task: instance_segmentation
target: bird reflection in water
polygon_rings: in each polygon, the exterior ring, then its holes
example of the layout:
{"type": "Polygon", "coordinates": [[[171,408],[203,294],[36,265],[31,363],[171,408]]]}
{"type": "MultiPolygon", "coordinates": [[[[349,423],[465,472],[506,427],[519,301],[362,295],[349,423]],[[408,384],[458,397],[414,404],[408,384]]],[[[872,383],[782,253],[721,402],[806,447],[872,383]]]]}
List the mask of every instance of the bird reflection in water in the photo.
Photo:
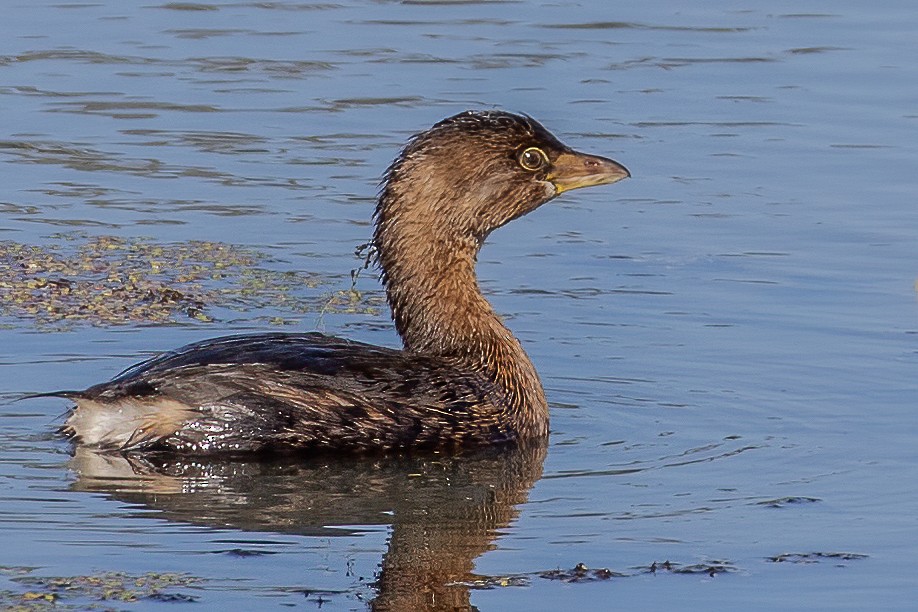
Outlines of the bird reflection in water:
{"type": "Polygon", "coordinates": [[[70,465],[77,475],[74,490],[104,493],[118,500],[156,510],[166,520],[253,532],[268,532],[325,537],[349,533],[334,525],[391,525],[387,552],[383,556],[371,606],[375,610],[471,610],[468,582],[475,578],[472,570],[476,558],[494,547],[497,534],[518,515],[518,506],[526,502],[531,487],[540,478],[547,445],[540,443],[512,448],[488,449],[452,456],[317,457],[269,461],[224,460],[109,454],[78,447],[70,465]]]}

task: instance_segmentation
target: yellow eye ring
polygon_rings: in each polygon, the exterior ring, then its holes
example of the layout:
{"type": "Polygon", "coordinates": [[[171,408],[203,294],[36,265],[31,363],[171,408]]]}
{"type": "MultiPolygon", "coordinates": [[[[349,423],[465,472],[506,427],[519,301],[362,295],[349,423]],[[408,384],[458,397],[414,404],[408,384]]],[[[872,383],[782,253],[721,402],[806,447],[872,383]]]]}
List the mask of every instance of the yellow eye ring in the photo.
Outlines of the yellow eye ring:
{"type": "Polygon", "coordinates": [[[545,152],[541,149],[537,147],[528,147],[519,154],[518,161],[521,167],[525,170],[535,172],[547,166],[549,160],[545,152]]]}

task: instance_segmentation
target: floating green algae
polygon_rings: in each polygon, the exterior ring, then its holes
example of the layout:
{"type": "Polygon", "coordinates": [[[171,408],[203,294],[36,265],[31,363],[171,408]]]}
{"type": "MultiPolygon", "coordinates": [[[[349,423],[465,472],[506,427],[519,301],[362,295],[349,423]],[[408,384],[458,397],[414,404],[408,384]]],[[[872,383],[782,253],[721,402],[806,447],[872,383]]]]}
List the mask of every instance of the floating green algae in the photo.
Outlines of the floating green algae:
{"type": "Polygon", "coordinates": [[[5,610],[28,611],[89,609],[110,610],[123,604],[141,601],[194,602],[199,598],[182,590],[200,583],[202,579],[185,574],[148,572],[137,576],[122,572],[104,572],[96,574],[65,577],[46,577],[32,575],[33,568],[5,568],[0,568],[0,573],[12,575],[11,582],[20,587],[15,590],[0,590],[0,608],[5,610]]]}
{"type": "Polygon", "coordinates": [[[217,309],[227,309],[242,312],[264,309],[272,311],[267,320],[280,324],[294,322],[285,315],[312,312],[374,313],[381,298],[351,290],[328,294],[315,289],[329,281],[315,274],[279,269],[278,263],[252,249],[219,242],[202,241],[162,244],[143,238],[127,238],[69,233],[54,235],[46,244],[32,245],[0,240],[0,316],[28,320],[38,327],[63,328],[77,324],[102,326],[144,323],[171,323],[185,321],[211,322],[217,309]]]}

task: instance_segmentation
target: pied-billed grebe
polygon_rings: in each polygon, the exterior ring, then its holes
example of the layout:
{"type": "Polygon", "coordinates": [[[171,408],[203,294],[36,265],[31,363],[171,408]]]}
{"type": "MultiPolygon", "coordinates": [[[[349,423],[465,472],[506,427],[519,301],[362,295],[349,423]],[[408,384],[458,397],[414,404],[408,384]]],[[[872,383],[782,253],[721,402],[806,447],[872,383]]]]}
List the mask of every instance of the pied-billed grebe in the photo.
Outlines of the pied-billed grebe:
{"type": "Polygon", "coordinates": [[[613,160],[572,151],[530,117],[494,111],[468,112],[449,117],[412,139],[386,172],[376,210],[374,239],[382,280],[404,350],[379,347],[317,334],[262,334],[223,337],[195,343],[135,365],[111,380],[79,392],[61,392],[76,403],[62,430],[76,442],[105,450],[206,454],[269,451],[367,450],[474,446],[544,437],[548,432],[548,408],[539,377],[523,349],[480,292],[475,275],[476,257],[485,238],[495,229],[571,189],[617,182],[629,176],[628,170],[613,160]]]}

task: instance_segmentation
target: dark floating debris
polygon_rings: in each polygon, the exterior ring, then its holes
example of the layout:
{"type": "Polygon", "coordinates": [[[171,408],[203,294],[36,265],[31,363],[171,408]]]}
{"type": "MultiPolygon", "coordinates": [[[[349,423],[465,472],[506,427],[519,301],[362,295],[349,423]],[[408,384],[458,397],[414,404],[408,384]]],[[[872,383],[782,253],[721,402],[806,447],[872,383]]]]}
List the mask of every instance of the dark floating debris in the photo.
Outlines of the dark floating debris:
{"type": "Polygon", "coordinates": [[[241,558],[262,556],[278,554],[276,551],[267,551],[239,548],[232,549],[215,551],[215,554],[222,554],[241,558]]]}
{"type": "Polygon", "coordinates": [[[456,586],[461,586],[473,589],[491,589],[505,587],[528,586],[533,578],[537,578],[568,583],[583,583],[609,581],[614,579],[627,578],[643,574],[665,572],[674,574],[714,576],[723,573],[732,573],[739,570],[729,562],[717,561],[685,565],[668,561],[654,562],[649,566],[634,567],[631,573],[623,573],[604,568],[591,568],[580,562],[570,569],[556,569],[515,575],[497,576],[478,576],[470,580],[452,583],[456,586]]]}
{"type": "MultiPolygon", "coordinates": [[[[106,236],[90,237],[78,232],[53,235],[46,244],[32,245],[0,240],[0,290],[4,295],[0,308],[0,317],[30,320],[38,328],[64,328],[78,324],[101,326],[143,323],[210,322],[214,320],[213,310],[221,308],[239,312],[268,310],[278,314],[317,312],[375,313],[382,297],[364,295],[352,288],[329,296],[311,290],[330,281],[314,274],[270,268],[271,259],[251,249],[219,242],[200,241],[160,244],[147,239],[106,236]]],[[[288,323],[284,316],[274,316],[270,322],[281,324],[288,323]]]]}
{"type": "Polygon", "coordinates": [[[661,563],[653,562],[648,568],[644,568],[644,573],[650,573],[655,574],[662,571],[678,574],[706,574],[712,577],[721,573],[731,573],[737,571],[737,568],[728,562],[722,561],[714,561],[703,563],[684,565],[667,560],[661,563]]]}
{"type": "Polygon", "coordinates": [[[541,578],[571,583],[592,582],[609,580],[614,577],[626,577],[625,574],[614,572],[606,568],[592,569],[582,563],[578,563],[573,569],[567,570],[558,569],[541,572],[537,574],[541,578]]]}
{"type": "Polygon", "coordinates": [[[302,594],[303,598],[311,603],[312,606],[321,609],[325,604],[332,603],[337,598],[343,596],[351,595],[359,601],[364,601],[363,595],[359,591],[347,590],[337,590],[304,588],[295,588],[288,592],[302,594]]]}
{"type": "Polygon", "coordinates": [[[580,583],[606,581],[616,578],[628,577],[627,575],[604,568],[592,569],[583,563],[579,563],[570,569],[557,569],[533,572],[525,574],[498,576],[478,576],[469,580],[454,583],[452,585],[481,590],[487,590],[504,587],[528,586],[533,578],[538,578],[569,583],[580,583]]]}
{"type": "Polygon", "coordinates": [[[867,559],[869,556],[865,554],[841,552],[812,552],[808,553],[786,553],[766,558],[768,561],[776,563],[818,563],[825,560],[846,561],[867,559]]]}
{"type": "Polygon", "coordinates": [[[144,599],[155,601],[166,602],[189,603],[198,601],[200,597],[179,593],[164,593],[158,592],[148,596],[144,599]]]}
{"type": "Polygon", "coordinates": [[[818,498],[802,496],[790,496],[756,502],[756,504],[775,508],[782,508],[791,505],[797,505],[821,502],[822,500],[818,498]]]}
{"type": "Polygon", "coordinates": [[[739,571],[731,563],[723,561],[713,561],[702,563],[685,565],[668,561],[654,562],[649,566],[634,567],[631,573],[623,573],[604,568],[593,569],[580,562],[570,569],[557,569],[507,576],[479,576],[471,580],[453,583],[455,585],[475,589],[490,589],[517,586],[529,586],[533,577],[567,583],[582,583],[599,582],[651,573],[666,572],[674,574],[688,574],[697,575],[706,574],[712,577],[718,574],[739,571]]]}

